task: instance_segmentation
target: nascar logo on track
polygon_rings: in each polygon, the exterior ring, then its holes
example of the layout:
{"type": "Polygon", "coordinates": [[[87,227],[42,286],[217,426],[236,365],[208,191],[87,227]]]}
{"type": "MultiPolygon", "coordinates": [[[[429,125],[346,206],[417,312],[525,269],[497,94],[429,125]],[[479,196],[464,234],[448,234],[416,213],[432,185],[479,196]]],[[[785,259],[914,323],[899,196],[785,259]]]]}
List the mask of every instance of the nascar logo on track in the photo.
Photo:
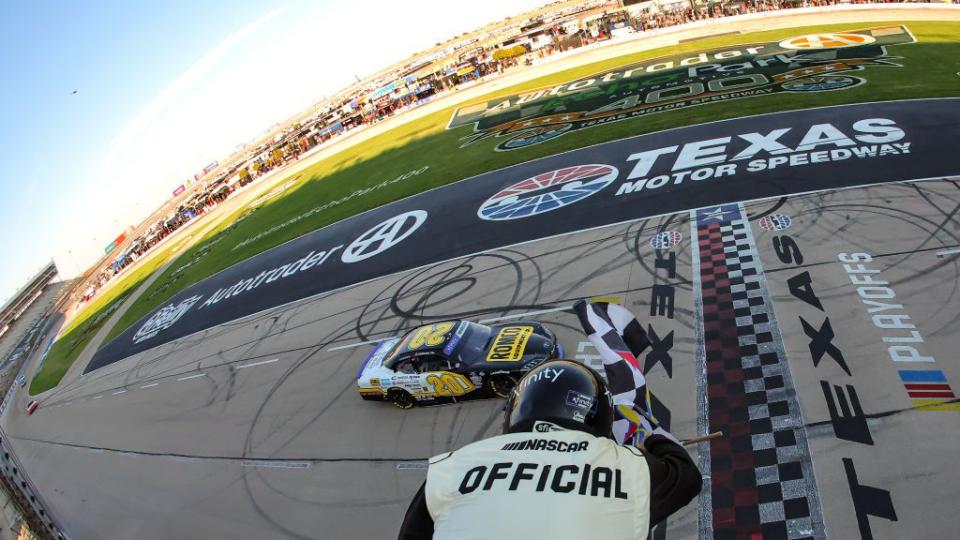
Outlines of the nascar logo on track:
{"type": "Polygon", "coordinates": [[[551,211],[580,201],[598,192],[614,181],[620,172],[613,166],[598,164],[590,164],[568,167],[543,173],[526,179],[505,188],[485,201],[478,210],[478,216],[483,219],[493,221],[519,219],[551,211]]]}

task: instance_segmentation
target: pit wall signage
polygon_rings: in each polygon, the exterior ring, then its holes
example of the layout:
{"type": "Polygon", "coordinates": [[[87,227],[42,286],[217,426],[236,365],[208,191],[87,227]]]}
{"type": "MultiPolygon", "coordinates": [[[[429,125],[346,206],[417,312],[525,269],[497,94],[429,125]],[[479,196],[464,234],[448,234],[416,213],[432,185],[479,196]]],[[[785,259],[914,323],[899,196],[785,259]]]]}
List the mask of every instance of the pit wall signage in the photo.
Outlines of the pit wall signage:
{"type": "Polygon", "coordinates": [[[579,130],[664,111],[682,109],[704,104],[782,93],[805,93],[843,90],[862,85],[867,80],[855,74],[867,68],[897,68],[900,58],[887,55],[886,46],[916,42],[906,26],[898,25],[843,32],[800,35],[776,42],[741,45],[705,52],[665,57],[547,88],[460,108],[455,111],[448,125],[448,130],[472,124],[475,131],[461,139],[461,148],[489,138],[503,139],[494,150],[505,151],[528,147],[579,130]]]}

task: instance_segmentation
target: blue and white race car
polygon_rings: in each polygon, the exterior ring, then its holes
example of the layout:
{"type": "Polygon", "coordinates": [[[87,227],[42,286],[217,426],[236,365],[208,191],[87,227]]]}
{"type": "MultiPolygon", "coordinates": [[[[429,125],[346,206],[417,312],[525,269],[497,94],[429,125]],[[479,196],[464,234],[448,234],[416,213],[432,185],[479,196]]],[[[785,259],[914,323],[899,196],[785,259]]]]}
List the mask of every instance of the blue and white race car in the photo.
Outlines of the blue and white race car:
{"type": "Polygon", "coordinates": [[[538,322],[524,321],[489,326],[467,321],[455,320],[429,324],[414,328],[401,336],[381,342],[367,357],[357,373],[358,392],[365,399],[392,401],[398,408],[409,409],[419,402],[453,401],[478,394],[484,389],[496,396],[507,397],[520,376],[546,360],[562,357],[563,350],[552,332],[538,322]]]}

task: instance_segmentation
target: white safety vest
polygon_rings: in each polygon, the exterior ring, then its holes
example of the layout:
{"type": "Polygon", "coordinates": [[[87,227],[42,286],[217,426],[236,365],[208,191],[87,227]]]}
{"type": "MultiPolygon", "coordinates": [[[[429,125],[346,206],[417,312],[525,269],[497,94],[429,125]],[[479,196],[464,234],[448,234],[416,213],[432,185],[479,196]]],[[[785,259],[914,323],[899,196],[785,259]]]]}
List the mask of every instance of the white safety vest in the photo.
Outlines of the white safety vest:
{"type": "Polygon", "coordinates": [[[618,445],[612,440],[573,430],[506,434],[476,442],[454,452],[440,455],[430,459],[425,491],[427,507],[434,522],[434,540],[551,540],[595,538],[605,540],[633,539],[644,540],[649,533],[650,475],[646,460],[638,449],[618,445]]]}

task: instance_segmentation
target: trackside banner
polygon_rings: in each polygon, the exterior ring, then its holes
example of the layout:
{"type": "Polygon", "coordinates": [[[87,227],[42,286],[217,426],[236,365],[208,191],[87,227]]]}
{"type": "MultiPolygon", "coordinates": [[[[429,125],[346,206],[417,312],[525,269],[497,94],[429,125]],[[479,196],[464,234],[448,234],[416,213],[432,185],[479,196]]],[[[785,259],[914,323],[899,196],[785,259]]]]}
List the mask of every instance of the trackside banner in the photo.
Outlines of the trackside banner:
{"type": "Polygon", "coordinates": [[[886,46],[913,42],[914,38],[905,26],[886,26],[855,31],[801,35],[775,42],[736,46],[704,52],[659,58],[551,87],[464,107],[455,111],[448,125],[450,129],[472,124],[475,132],[460,139],[463,147],[488,138],[504,139],[495,148],[501,152],[541,143],[580,129],[594,127],[664,111],[686,108],[704,104],[774,94],[796,94],[843,90],[864,84],[866,80],[857,74],[869,68],[898,68],[900,58],[888,55],[886,46]]]}
{"type": "Polygon", "coordinates": [[[390,204],[312,232],[231,267],[177,294],[170,302],[144,318],[99,351],[87,367],[89,371],[194,332],[299,299],[407,269],[522,242],[655,215],[740,201],[834,188],[915,179],[960,175],[956,141],[960,140],[960,97],[861,104],[778,113],[699,125],[639,136],[573,151],[488,173],[390,204]]]}

